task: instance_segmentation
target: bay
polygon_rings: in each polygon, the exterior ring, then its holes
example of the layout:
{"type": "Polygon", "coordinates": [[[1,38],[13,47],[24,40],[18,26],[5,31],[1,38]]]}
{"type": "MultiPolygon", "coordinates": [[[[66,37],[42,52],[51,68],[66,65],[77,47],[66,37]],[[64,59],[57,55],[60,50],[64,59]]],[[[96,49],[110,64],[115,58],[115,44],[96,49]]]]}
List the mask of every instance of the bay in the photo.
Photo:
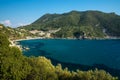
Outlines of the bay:
{"type": "Polygon", "coordinates": [[[120,69],[120,40],[118,39],[114,40],[110,39],[112,40],[75,40],[59,39],[36,39],[34,40],[27,40],[19,41],[20,45],[22,45],[23,48],[28,47],[31,49],[27,50],[23,50],[24,55],[29,56],[43,56],[51,58],[55,60],[56,60],[67,63],[79,64],[92,66],[94,64],[102,64],[106,65],[111,68],[120,69]]]}

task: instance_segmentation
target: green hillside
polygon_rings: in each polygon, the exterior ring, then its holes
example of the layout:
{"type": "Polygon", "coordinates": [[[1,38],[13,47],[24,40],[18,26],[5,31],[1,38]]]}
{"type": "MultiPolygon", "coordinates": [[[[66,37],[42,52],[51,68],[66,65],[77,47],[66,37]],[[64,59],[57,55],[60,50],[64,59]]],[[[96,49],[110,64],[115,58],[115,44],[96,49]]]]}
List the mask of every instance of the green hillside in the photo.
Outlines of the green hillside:
{"type": "Polygon", "coordinates": [[[46,14],[41,17],[37,20],[31,24],[26,26],[21,27],[19,28],[23,28],[29,30],[37,30],[35,29],[45,31],[59,29],[59,28],[61,29],[57,32],[51,35],[54,37],[58,37],[61,38],[72,37],[70,38],[76,37],[76,32],[77,34],[78,38],[79,37],[78,35],[80,35],[87,38],[103,38],[107,36],[118,37],[120,37],[120,16],[114,13],[106,13],[98,11],[82,11],[84,12],[76,11],[72,11],[68,13],[58,14],[46,14]]]}

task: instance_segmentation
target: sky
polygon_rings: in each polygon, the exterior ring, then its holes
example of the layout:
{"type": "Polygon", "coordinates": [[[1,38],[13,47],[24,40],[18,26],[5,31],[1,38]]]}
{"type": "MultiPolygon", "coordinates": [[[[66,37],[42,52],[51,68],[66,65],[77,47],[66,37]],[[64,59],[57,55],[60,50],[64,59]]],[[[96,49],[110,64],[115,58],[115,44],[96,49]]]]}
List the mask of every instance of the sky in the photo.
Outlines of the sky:
{"type": "Polygon", "coordinates": [[[69,12],[73,10],[81,11],[92,10],[96,10],[108,13],[113,12],[114,12],[119,15],[120,15],[120,0],[0,0],[0,23],[1,23],[7,26],[16,27],[25,25],[30,24],[45,14],[49,13],[51,14],[56,13],[60,13],[58,14],[69,12]]]}

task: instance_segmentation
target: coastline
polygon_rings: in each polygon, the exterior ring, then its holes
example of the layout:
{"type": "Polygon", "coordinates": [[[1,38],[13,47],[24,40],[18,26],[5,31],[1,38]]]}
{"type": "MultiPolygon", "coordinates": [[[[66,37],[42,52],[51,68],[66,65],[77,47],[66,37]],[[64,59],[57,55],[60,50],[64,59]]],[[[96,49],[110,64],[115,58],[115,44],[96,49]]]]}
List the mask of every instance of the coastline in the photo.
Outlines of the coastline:
{"type": "Polygon", "coordinates": [[[42,39],[59,39],[57,40],[61,39],[65,40],[63,39],[68,40],[119,40],[120,38],[120,37],[115,37],[103,38],[87,38],[83,39],[71,38],[48,38],[40,37],[37,37],[33,38],[28,38],[20,39],[12,40],[10,41],[17,42],[27,40],[42,39]]]}
{"type": "Polygon", "coordinates": [[[119,40],[120,38],[120,37],[111,37],[99,38],[95,37],[97,38],[87,38],[83,39],[71,38],[55,38],[49,37],[51,38],[41,37],[33,37],[35,38],[30,37],[29,38],[25,38],[21,39],[11,40],[9,38],[10,44],[11,42],[10,46],[15,46],[19,48],[21,51],[22,49],[22,45],[17,44],[17,42],[22,41],[29,40],[42,39],[52,39],[61,40],[59,39],[64,40],[119,40]]]}

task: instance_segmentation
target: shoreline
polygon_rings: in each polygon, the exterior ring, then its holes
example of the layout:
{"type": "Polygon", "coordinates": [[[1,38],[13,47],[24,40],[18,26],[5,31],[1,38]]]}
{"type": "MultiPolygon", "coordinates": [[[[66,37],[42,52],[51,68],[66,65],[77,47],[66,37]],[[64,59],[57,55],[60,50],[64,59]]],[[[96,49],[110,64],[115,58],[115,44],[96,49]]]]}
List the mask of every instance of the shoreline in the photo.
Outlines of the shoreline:
{"type": "Polygon", "coordinates": [[[38,37],[34,38],[22,39],[11,40],[11,41],[16,42],[27,40],[31,40],[40,39],[57,39],[60,40],[58,39],[65,40],[119,40],[120,38],[113,37],[107,38],[90,38],[92,39],[88,38],[82,39],[70,38],[45,38],[38,37]]]}
{"type": "Polygon", "coordinates": [[[23,49],[22,45],[18,44],[17,43],[17,42],[29,40],[34,40],[41,39],[41,40],[45,39],[49,39],[53,40],[51,39],[62,40],[120,40],[120,38],[115,38],[117,37],[113,38],[114,37],[108,38],[98,38],[92,39],[86,38],[88,39],[83,39],[69,38],[45,38],[37,37],[35,38],[22,39],[10,40],[9,40],[11,44],[10,45],[11,47],[14,46],[18,47],[20,50],[24,50],[23,49]]]}
{"type": "Polygon", "coordinates": [[[10,46],[15,46],[19,48],[21,50],[22,50],[22,46],[16,43],[20,41],[31,40],[44,39],[49,39],[53,40],[51,39],[61,40],[59,39],[64,40],[119,40],[120,38],[116,37],[111,37],[107,38],[109,37],[103,38],[87,38],[83,39],[69,38],[50,38],[40,37],[37,37],[33,38],[26,38],[22,39],[10,40],[9,38],[10,44],[11,42],[10,46]]]}

